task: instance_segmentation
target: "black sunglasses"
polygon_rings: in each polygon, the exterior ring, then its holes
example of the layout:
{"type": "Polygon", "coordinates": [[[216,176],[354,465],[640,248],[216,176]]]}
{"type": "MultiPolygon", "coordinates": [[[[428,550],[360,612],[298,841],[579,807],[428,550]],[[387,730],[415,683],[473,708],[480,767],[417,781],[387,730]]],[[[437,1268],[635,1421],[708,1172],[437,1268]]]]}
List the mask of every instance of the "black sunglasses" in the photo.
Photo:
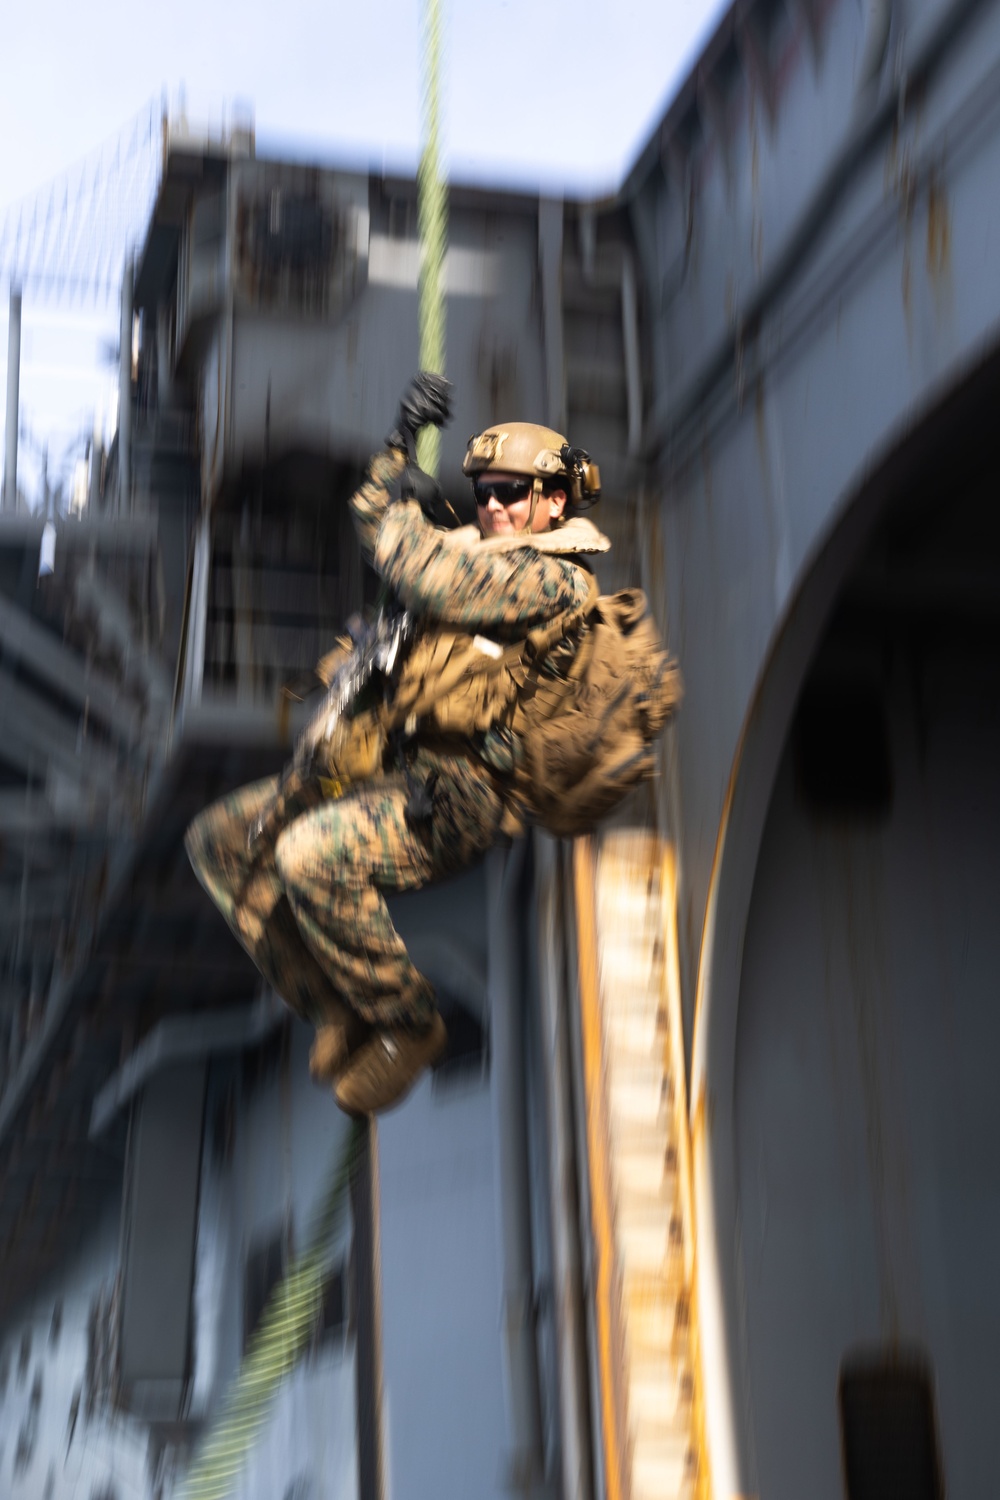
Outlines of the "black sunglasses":
{"type": "Polygon", "coordinates": [[[478,479],[473,482],[473,489],[477,505],[485,507],[493,497],[504,507],[527,499],[531,495],[533,481],[529,478],[515,480],[486,482],[478,479]]]}

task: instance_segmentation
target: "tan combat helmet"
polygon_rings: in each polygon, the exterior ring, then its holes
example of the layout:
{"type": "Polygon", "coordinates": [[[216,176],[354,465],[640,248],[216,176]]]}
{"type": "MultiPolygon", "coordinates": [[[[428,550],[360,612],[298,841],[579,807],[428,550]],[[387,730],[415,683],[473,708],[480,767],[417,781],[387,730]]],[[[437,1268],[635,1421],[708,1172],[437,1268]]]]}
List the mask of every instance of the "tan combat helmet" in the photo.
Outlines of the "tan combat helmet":
{"type": "Polygon", "coordinates": [[[496,425],[470,437],[462,471],[472,478],[485,471],[494,470],[534,477],[531,512],[527,523],[530,528],[543,483],[564,480],[568,499],[578,510],[597,503],[601,490],[599,469],[584,450],[571,447],[563,435],[538,424],[515,422],[496,425]]]}

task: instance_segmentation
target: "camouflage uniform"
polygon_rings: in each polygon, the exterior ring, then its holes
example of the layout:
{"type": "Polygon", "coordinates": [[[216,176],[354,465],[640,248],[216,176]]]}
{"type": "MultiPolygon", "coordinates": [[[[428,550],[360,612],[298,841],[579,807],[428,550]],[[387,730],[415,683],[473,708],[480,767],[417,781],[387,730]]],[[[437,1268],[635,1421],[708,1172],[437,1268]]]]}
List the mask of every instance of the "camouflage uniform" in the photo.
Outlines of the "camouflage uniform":
{"type": "MultiPolygon", "coordinates": [[[[425,1023],[433,1013],[433,989],[411,962],[389,916],[383,892],[414,889],[470,866],[494,844],[505,812],[505,782],[516,747],[489,732],[471,743],[449,747],[410,744],[405,761],[296,817],[251,867],[246,831],[277,785],[273,778],[242,789],[205,810],[188,829],[187,848],[197,875],[266,979],[294,1009],[318,1026],[340,999],[373,1024],[425,1023]],[[416,786],[430,793],[430,816],[409,822],[406,807],[416,786]]],[[[392,449],[373,458],[364,481],[350,503],[363,554],[394,593],[416,616],[509,640],[520,639],[533,627],[587,601],[588,571],[570,557],[527,545],[496,547],[469,534],[439,532],[413,501],[390,504],[391,489],[405,464],[405,456],[392,449]]]]}

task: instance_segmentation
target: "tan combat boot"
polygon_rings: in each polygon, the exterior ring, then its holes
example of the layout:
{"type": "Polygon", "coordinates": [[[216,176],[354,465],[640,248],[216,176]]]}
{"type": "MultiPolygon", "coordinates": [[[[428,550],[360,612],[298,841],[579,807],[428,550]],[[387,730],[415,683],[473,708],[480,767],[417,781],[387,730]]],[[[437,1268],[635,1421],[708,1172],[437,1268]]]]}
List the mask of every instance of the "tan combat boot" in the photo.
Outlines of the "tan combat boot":
{"type": "Polygon", "coordinates": [[[447,1040],[447,1032],[441,1016],[436,1013],[429,1027],[420,1031],[399,1027],[376,1030],[369,1039],[352,1054],[334,1089],[337,1104],[348,1114],[362,1116],[387,1110],[402,1101],[425,1069],[443,1053],[447,1040]]]}
{"type": "Polygon", "coordinates": [[[362,1045],[369,1033],[369,1029],[358,1015],[344,1006],[343,1014],[318,1026],[310,1052],[309,1063],[310,1074],[315,1082],[324,1086],[332,1086],[336,1084],[352,1052],[362,1045]]]}

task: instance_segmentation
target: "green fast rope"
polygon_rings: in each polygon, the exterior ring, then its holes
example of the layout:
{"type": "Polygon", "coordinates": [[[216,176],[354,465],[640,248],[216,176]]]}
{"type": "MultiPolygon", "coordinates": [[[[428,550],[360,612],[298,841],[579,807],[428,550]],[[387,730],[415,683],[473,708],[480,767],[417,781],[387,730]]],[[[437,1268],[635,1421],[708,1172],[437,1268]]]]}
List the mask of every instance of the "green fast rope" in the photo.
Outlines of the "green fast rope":
{"type": "MultiPolygon", "coordinates": [[[[440,70],[442,43],[441,30],[441,0],[423,0],[422,19],[422,49],[423,71],[422,103],[424,140],[418,170],[418,223],[421,246],[421,265],[418,296],[419,368],[445,374],[445,336],[446,310],[443,281],[448,216],[447,189],[440,170],[440,70]]],[[[438,475],[441,434],[437,427],[425,426],[418,435],[417,446],[418,463],[427,473],[438,475]]]]}
{"type": "Polygon", "coordinates": [[[272,1292],[218,1420],[180,1491],[185,1500],[226,1500],[268,1416],[279,1382],[294,1368],[316,1325],[328,1270],[327,1259],[331,1239],[342,1218],[348,1186],[360,1156],[367,1128],[366,1122],[354,1122],[332,1180],[315,1219],[306,1250],[272,1292]]]}
{"type": "MultiPolygon", "coordinates": [[[[307,1249],[272,1293],[216,1425],[206,1441],[180,1492],[185,1500],[228,1500],[235,1482],[266,1421],[279,1383],[295,1366],[316,1325],[328,1269],[326,1261],[330,1240],[342,1216],[345,1194],[365,1139],[366,1123],[356,1121],[316,1220],[307,1249]]],[[[447,190],[440,171],[441,0],[423,0],[422,21],[423,63],[423,145],[418,170],[418,224],[421,243],[421,265],[418,296],[419,368],[444,374],[446,310],[443,281],[448,215],[447,190]]],[[[417,460],[426,472],[437,475],[440,456],[440,429],[426,425],[418,435],[417,460]]]]}

